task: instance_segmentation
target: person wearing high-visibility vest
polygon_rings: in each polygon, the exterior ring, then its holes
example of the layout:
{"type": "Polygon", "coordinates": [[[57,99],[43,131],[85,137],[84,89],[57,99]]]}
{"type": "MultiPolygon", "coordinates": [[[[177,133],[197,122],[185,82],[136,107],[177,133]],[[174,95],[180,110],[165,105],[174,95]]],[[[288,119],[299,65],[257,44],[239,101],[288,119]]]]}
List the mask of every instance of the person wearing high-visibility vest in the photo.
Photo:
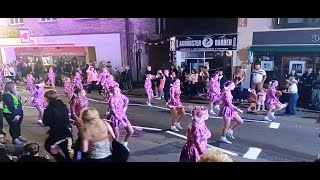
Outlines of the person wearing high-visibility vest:
{"type": "Polygon", "coordinates": [[[12,82],[7,82],[5,85],[4,92],[2,96],[3,98],[3,115],[5,118],[9,125],[9,132],[12,138],[12,143],[17,145],[22,144],[27,142],[26,138],[21,137],[21,125],[23,118],[23,112],[21,100],[21,97],[17,94],[16,89],[16,83],[12,82]]]}

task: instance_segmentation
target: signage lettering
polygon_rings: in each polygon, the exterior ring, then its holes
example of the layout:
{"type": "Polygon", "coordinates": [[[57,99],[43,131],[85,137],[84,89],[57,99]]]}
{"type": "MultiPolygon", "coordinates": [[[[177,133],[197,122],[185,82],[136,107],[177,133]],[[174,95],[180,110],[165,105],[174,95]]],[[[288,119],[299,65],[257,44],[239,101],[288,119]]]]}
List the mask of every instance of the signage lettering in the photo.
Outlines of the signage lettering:
{"type": "Polygon", "coordinates": [[[186,41],[180,41],[179,45],[180,47],[187,46],[193,46],[191,47],[196,46],[201,46],[201,40],[190,40],[186,41]]]}
{"type": "Polygon", "coordinates": [[[237,48],[237,42],[236,44],[237,39],[237,35],[235,34],[229,34],[227,35],[223,35],[221,38],[221,35],[215,35],[199,36],[195,36],[175,37],[176,39],[176,50],[236,50],[237,48]]]}

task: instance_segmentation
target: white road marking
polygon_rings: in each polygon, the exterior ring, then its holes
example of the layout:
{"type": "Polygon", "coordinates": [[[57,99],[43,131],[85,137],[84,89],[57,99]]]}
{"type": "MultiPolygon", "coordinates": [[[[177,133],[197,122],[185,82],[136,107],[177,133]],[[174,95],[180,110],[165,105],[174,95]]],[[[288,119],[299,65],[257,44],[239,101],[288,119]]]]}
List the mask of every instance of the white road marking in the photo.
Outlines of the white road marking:
{"type": "Polygon", "coordinates": [[[179,137],[185,139],[187,139],[187,137],[183,135],[170,131],[167,131],[165,132],[179,137]]]}
{"type": "Polygon", "coordinates": [[[88,100],[100,103],[107,104],[109,104],[107,102],[103,101],[96,100],[94,99],[88,98],[88,100]]]}
{"type": "Polygon", "coordinates": [[[280,123],[272,122],[271,122],[269,126],[269,128],[276,129],[278,129],[280,125],[280,123]]]}
{"type": "Polygon", "coordinates": [[[244,158],[256,160],[260,153],[261,153],[262,149],[258,148],[250,147],[248,151],[243,155],[244,158]]]}
{"type": "Polygon", "coordinates": [[[26,108],[35,109],[35,107],[29,106],[23,106],[23,108],[26,108]]]}
{"type": "Polygon", "coordinates": [[[151,130],[158,131],[162,131],[162,129],[156,128],[145,127],[137,126],[132,126],[133,128],[142,129],[151,130]]]}
{"type": "Polygon", "coordinates": [[[209,149],[214,149],[219,150],[223,152],[232,156],[238,156],[238,154],[230,151],[226,150],[213,146],[209,144],[207,145],[209,149]]]}

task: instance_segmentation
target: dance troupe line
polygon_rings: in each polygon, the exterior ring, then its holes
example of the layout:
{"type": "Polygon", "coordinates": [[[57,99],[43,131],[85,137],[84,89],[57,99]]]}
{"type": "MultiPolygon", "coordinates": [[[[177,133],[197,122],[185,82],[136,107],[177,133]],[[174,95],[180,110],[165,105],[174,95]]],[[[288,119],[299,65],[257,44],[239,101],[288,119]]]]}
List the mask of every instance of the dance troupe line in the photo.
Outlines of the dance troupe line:
{"type": "MultiPolygon", "coordinates": [[[[30,91],[30,95],[25,102],[24,105],[31,100],[32,104],[38,111],[38,123],[43,124],[50,127],[49,136],[45,143],[45,148],[56,160],[61,161],[64,159],[81,159],[85,154],[90,159],[110,161],[110,153],[104,150],[111,145],[105,140],[109,133],[118,142],[120,135],[119,129],[124,128],[127,132],[122,144],[129,152],[128,142],[134,131],[126,113],[129,104],[129,100],[126,96],[122,94],[118,84],[105,67],[100,74],[96,85],[100,84],[104,90],[104,97],[107,104],[106,111],[107,119],[96,121],[100,123],[94,131],[83,128],[84,124],[90,124],[93,119],[100,119],[99,113],[93,108],[89,108],[89,102],[82,81],[82,73],[79,67],[72,81],[70,77],[65,78],[64,88],[65,94],[69,100],[69,111],[61,100],[57,99],[57,91],[48,89],[45,93],[45,81],[34,82],[36,81],[32,74],[27,74],[27,90],[30,91]],[[78,138],[74,145],[72,145],[72,127],[66,126],[68,130],[61,132],[51,124],[54,120],[50,112],[55,110],[58,105],[59,113],[66,111],[70,117],[64,124],[71,123],[77,127],[79,131],[78,138]],[[45,99],[49,102],[46,108],[45,99]],[[101,133],[107,131],[107,134],[101,133]],[[64,153],[63,157],[60,152],[64,153]]],[[[221,92],[218,80],[219,73],[216,73],[211,76],[207,97],[209,101],[209,109],[203,106],[190,107],[192,110],[192,120],[187,129],[187,141],[182,149],[180,157],[180,162],[196,162],[201,159],[201,155],[207,153],[207,140],[211,137],[211,133],[205,123],[210,114],[216,114],[215,111],[219,111],[218,115],[222,117],[224,122],[224,126],[221,133],[220,141],[229,144],[233,143],[226,138],[235,139],[234,134],[235,129],[245,123],[239,114],[244,112],[232,103],[233,97],[231,93],[235,88],[235,83],[232,81],[226,81],[221,92]]],[[[165,91],[164,96],[169,98],[166,104],[172,114],[171,131],[178,131],[184,128],[180,124],[182,118],[186,115],[185,108],[182,103],[180,97],[181,93],[180,86],[180,80],[176,78],[172,78],[170,84],[169,92],[165,91]]],[[[273,114],[287,105],[281,104],[276,95],[277,81],[274,80],[269,83],[269,89],[266,91],[268,110],[264,120],[271,121],[276,118],[273,114]]],[[[151,80],[153,79],[152,75],[147,75],[144,86],[148,97],[147,105],[152,106],[151,102],[154,97],[151,80]]],[[[51,66],[48,76],[48,83],[55,90],[55,74],[51,66]]],[[[26,143],[26,140],[20,136],[20,132],[16,135],[10,131],[14,144],[26,143]]],[[[13,97],[16,94],[15,84],[10,86],[12,91],[8,93],[13,97]]],[[[165,69],[165,75],[163,81],[169,80],[168,76],[169,71],[165,69]]],[[[3,77],[0,77],[0,88],[3,88],[4,84],[3,77]]],[[[4,106],[7,104],[4,98],[4,106]]],[[[20,102],[21,98],[20,96],[18,101],[20,102]]],[[[90,125],[85,126],[87,129],[90,125]]]]}

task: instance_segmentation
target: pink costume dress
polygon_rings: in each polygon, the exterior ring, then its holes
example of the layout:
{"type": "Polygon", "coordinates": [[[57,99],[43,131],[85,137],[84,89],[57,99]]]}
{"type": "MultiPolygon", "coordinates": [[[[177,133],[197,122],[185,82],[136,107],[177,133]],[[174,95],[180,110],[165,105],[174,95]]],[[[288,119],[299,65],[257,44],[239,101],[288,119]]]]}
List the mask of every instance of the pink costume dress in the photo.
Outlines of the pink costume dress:
{"type": "Polygon", "coordinates": [[[30,91],[32,94],[35,88],[35,78],[31,75],[33,74],[28,74],[26,78],[27,80],[27,86],[26,90],[30,91]]]}
{"type": "Polygon", "coordinates": [[[215,102],[220,101],[221,98],[220,85],[218,81],[218,76],[214,76],[210,81],[209,83],[209,87],[208,94],[207,96],[210,101],[214,101],[215,102]]]}
{"type": "Polygon", "coordinates": [[[173,85],[170,89],[170,99],[167,104],[167,108],[168,107],[171,109],[181,108],[182,106],[181,99],[180,101],[180,96],[181,92],[180,87],[173,85]]]}
{"type": "Polygon", "coordinates": [[[183,148],[182,149],[180,156],[180,162],[196,162],[200,160],[200,156],[207,150],[207,140],[211,137],[211,133],[209,129],[206,126],[204,121],[202,122],[198,122],[200,121],[193,120],[190,124],[187,131],[187,141],[183,148]]]}
{"type": "Polygon", "coordinates": [[[109,108],[110,112],[107,118],[108,119],[111,121],[110,123],[112,127],[126,127],[129,122],[129,121],[125,112],[124,113],[124,109],[128,107],[129,101],[129,100],[125,95],[121,94],[117,95],[115,95],[111,96],[109,103],[109,108]]]}
{"type": "Polygon", "coordinates": [[[56,77],[55,73],[54,73],[52,68],[50,68],[49,71],[48,76],[50,84],[53,86],[55,85],[55,75],[56,77]]]}
{"type": "Polygon", "coordinates": [[[145,80],[144,87],[146,92],[148,96],[148,98],[153,98],[154,96],[154,94],[152,88],[152,84],[151,79],[146,78],[148,79],[145,80]]]}
{"type": "Polygon", "coordinates": [[[222,102],[220,106],[220,111],[219,115],[222,116],[224,116],[232,118],[236,115],[237,115],[237,111],[233,108],[232,101],[233,97],[230,90],[226,90],[222,93],[221,100],[222,102]]]}
{"type": "Polygon", "coordinates": [[[276,96],[276,91],[277,91],[275,87],[273,86],[272,86],[268,88],[267,93],[267,98],[266,103],[268,106],[273,105],[279,104],[280,102],[278,98],[276,96]]]}
{"type": "Polygon", "coordinates": [[[76,117],[80,118],[80,114],[81,110],[87,108],[89,103],[87,97],[79,97],[81,96],[74,98],[71,102],[70,100],[70,104],[71,118],[76,121],[77,121],[76,117]]]}
{"type": "Polygon", "coordinates": [[[44,88],[42,87],[38,87],[37,89],[36,87],[31,95],[32,98],[33,96],[33,100],[32,103],[33,107],[40,109],[44,109],[46,107],[45,103],[44,94],[44,88]]]}
{"type": "Polygon", "coordinates": [[[64,89],[66,96],[71,97],[72,97],[73,93],[73,85],[71,81],[70,82],[66,82],[65,80],[64,85],[64,89]]]}
{"type": "Polygon", "coordinates": [[[110,88],[113,87],[119,87],[119,85],[115,80],[114,82],[113,77],[109,72],[109,76],[108,74],[103,84],[104,90],[104,96],[106,101],[109,102],[110,98],[112,95],[110,91],[110,88]]]}
{"type": "Polygon", "coordinates": [[[82,89],[83,89],[82,78],[81,74],[78,72],[76,72],[74,79],[74,88],[77,89],[75,88],[82,89]]]}

